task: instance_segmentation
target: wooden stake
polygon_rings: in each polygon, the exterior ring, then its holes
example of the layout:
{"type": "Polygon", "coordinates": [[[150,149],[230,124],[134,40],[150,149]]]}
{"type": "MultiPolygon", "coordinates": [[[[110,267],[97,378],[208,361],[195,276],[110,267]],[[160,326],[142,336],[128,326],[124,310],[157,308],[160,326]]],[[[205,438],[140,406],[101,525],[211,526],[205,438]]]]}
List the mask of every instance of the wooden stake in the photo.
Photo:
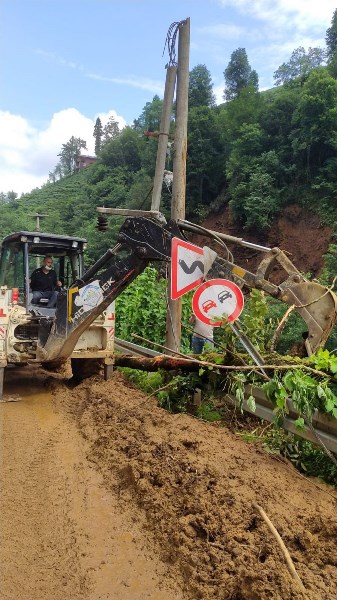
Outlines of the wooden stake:
{"type": "Polygon", "coordinates": [[[306,590],[301,580],[296,571],[294,564],[288,551],[282,539],[277,530],[272,523],[262,508],[257,503],[253,502],[253,506],[259,513],[276,539],[286,561],[290,574],[297,584],[298,587],[302,593],[306,596],[306,590]]]}

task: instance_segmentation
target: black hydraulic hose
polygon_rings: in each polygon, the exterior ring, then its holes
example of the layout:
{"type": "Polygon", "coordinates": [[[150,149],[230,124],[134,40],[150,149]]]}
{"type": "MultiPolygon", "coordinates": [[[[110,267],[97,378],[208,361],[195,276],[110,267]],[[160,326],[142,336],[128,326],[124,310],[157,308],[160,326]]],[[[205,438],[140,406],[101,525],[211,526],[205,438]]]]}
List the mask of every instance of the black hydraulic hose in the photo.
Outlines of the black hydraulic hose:
{"type": "Polygon", "coordinates": [[[115,255],[117,250],[119,250],[122,246],[122,244],[116,244],[116,246],[107,250],[104,255],[85,272],[82,277],[75,282],[71,287],[78,285],[78,281],[84,283],[90,280],[98,271],[102,267],[115,255]]]}

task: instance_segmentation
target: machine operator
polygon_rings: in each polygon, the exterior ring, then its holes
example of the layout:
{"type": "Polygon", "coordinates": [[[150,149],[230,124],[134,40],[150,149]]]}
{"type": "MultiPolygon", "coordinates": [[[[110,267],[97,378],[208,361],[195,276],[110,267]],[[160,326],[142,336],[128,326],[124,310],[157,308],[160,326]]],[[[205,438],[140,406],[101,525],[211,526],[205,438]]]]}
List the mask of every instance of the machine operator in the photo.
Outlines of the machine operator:
{"type": "Polygon", "coordinates": [[[44,257],[42,266],[34,270],[31,276],[30,282],[30,286],[33,294],[32,299],[32,304],[39,304],[41,299],[48,299],[48,303],[43,305],[47,308],[54,308],[56,305],[58,292],[58,288],[62,288],[62,282],[58,280],[55,270],[53,270],[53,261],[52,256],[48,255],[44,257]]]}

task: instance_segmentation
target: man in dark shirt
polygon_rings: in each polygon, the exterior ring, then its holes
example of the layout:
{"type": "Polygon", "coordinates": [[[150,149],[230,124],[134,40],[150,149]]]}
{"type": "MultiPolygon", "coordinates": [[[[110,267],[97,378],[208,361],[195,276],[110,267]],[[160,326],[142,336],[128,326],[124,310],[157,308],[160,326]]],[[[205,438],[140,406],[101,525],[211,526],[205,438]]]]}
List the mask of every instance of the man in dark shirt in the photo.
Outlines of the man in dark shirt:
{"type": "Polygon", "coordinates": [[[57,297],[58,293],[57,288],[62,287],[62,283],[57,280],[56,272],[52,269],[53,261],[52,256],[45,256],[42,266],[34,271],[31,276],[30,283],[31,289],[33,293],[32,300],[32,304],[38,304],[41,298],[48,299],[48,303],[44,305],[47,308],[52,308],[56,306],[57,297]]]}

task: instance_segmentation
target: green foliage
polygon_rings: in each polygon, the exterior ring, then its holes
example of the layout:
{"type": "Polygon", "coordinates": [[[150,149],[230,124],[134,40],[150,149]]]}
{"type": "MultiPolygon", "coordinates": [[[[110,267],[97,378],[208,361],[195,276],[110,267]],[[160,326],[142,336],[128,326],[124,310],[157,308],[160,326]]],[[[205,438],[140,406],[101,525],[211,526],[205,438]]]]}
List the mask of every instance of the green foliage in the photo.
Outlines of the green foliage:
{"type": "MultiPolygon", "coordinates": [[[[235,51],[227,68],[229,101],[219,106],[214,106],[211,80],[206,65],[199,65],[191,70],[186,183],[186,215],[193,220],[203,220],[212,207],[221,207],[229,201],[232,219],[243,227],[264,232],[282,208],[294,200],[315,210],[326,223],[336,224],[337,164],[337,83],[329,70],[335,57],[335,14],[331,26],[327,33],[329,67],[315,67],[319,54],[294,51],[293,59],[309,60],[311,67],[307,80],[295,88],[283,86],[259,93],[256,78],[249,64],[245,49],[240,48],[235,51]]],[[[15,191],[0,194],[2,216],[0,234],[4,235],[14,230],[34,227],[34,220],[30,215],[40,211],[49,215],[43,222],[43,229],[57,233],[80,234],[90,241],[90,261],[99,256],[104,238],[94,235],[95,206],[149,208],[158,142],[157,138],[144,136],[144,130],[159,131],[163,101],[156,95],[145,107],[132,127],[126,127],[120,132],[113,116],[105,128],[96,120],[94,133],[98,155],[97,163],[72,176],[76,156],[85,142],[74,137],[62,147],[61,160],[50,177],[50,183],[18,199],[15,191]]],[[[171,195],[164,185],[161,210],[169,217],[171,210],[171,195]]],[[[112,225],[110,247],[113,242],[118,226],[112,225]]],[[[167,158],[168,168],[172,170],[172,153],[167,158]]],[[[171,132],[174,136],[173,110],[171,132]]]]}
{"type": "Polygon", "coordinates": [[[188,144],[187,167],[188,177],[186,190],[187,212],[188,216],[195,214],[196,210],[207,210],[211,203],[215,198],[221,186],[225,181],[224,166],[225,168],[224,148],[221,138],[214,111],[205,106],[190,109],[188,122],[189,138],[188,144]]]}
{"type": "Polygon", "coordinates": [[[187,408],[195,389],[200,383],[199,376],[193,373],[191,374],[175,375],[165,387],[165,389],[159,391],[157,396],[160,406],[172,412],[186,412],[187,408]]]}
{"type": "Polygon", "coordinates": [[[134,129],[135,129],[144,133],[144,131],[159,132],[160,130],[161,117],[162,113],[163,102],[158,95],[155,95],[151,102],[147,102],[139,118],[134,121],[134,129]]]}
{"type": "Polygon", "coordinates": [[[310,356],[307,360],[308,363],[313,365],[315,369],[322,370],[333,375],[337,375],[337,357],[335,354],[331,354],[327,349],[319,348],[316,353],[310,356]]]}
{"type": "MultiPolygon", "coordinates": [[[[337,148],[336,126],[337,120],[337,81],[332,78],[324,68],[313,70],[304,85],[298,105],[293,117],[294,128],[292,133],[294,153],[297,163],[305,174],[307,180],[324,173],[326,179],[328,174],[327,167],[328,161],[335,161],[337,148]]],[[[335,184],[335,178],[331,171],[332,180],[335,184]]]]}
{"type": "Polygon", "coordinates": [[[163,279],[159,279],[158,271],[153,267],[149,267],[117,298],[116,305],[116,322],[117,326],[116,333],[118,337],[127,340],[132,341],[132,334],[136,333],[147,339],[161,344],[165,338],[166,310],[166,281],[163,279]]]}
{"type": "Polygon", "coordinates": [[[220,421],[222,417],[220,413],[216,410],[212,401],[208,400],[209,401],[202,402],[200,406],[198,407],[197,412],[197,416],[201,419],[205,421],[212,422],[220,421]]]}
{"type": "MultiPolygon", "coordinates": [[[[144,342],[135,339],[132,334],[136,334],[146,339],[159,344],[164,344],[166,331],[167,305],[167,280],[161,277],[157,269],[153,267],[149,267],[116,299],[116,336],[128,341],[133,341],[141,345],[149,345],[144,342]]],[[[191,311],[190,296],[183,299],[182,317],[183,323],[187,323],[191,311]]],[[[188,330],[183,328],[181,344],[182,350],[188,351],[190,346],[188,330]]],[[[156,348],[149,344],[152,349],[156,348]]]]}
{"type": "Polygon", "coordinates": [[[293,464],[296,469],[307,476],[316,477],[329,484],[337,487],[337,469],[333,462],[327,457],[325,452],[310,442],[287,432],[281,429],[277,429],[270,424],[266,426],[263,422],[262,424],[252,431],[246,430],[240,432],[240,436],[247,442],[261,443],[264,450],[270,453],[284,456],[293,464]]]}
{"type": "Polygon", "coordinates": [[[294,50],[288,62],[281,65],[274,73],[275,85],[281,85],[299,79],[302,81],[307,77],[311,70],[320,66],[324,63],[326,56],[325,50],[321,48],[315,48],[309,47],[307,54],[303,46],[294,50]]]}
{"type": "Polygon", "coordinates": [[[277,184],[281,167],[278,155],[275,151],[261,152],[264,144],[264,132],[259,124],[249,125],[244,124],[241,128],[237,139],[233,144],[233,149],[228,162],[227,171],[227,176],[229,180],[230,208],[234,219],[241,222],[247,228],[255,228],[262,231],[269,226],[280,205],[277,184]]]}
{"type": "Polygon", "coordinates": [[[119,126],[117,122],[113,116],[110,116],[107,123],[106,124],[103,129],[102,136],[102,145],[103,145],[112,140],[117,138],[120,134],[120,130],[119,126]]]}
{"type": "Polygon", "coordinates": [[[260,352],[266,351],[271,337],[275,329],[275,320],[273,320],[269,313],[269,305],[268,300],[263,291],[253,289],[250,293],[248,301],[245,306],[241,320],[244,331],[250,340],[260,352]]]}
{"type": "Polygon", "coordinates": [[[144,142],[136,131],[129,127],[125,127],[119,136],[107,141],[101,149],[100,156],[102,163],[112,169],[119,167],[125,167],[132,172],[139,170],[142,164],[142,147],[144,142]]]}
{"type": "Polygon", "coordinates": [[[189,82],[189,90],[188,103],[190,108],[200,106],[215,107],[215,97],[213,91],[213,86],[210,73],[206,66],[200,64],[194,67],[190,73],[189,82]]]}
{"type": "Polygon", "coordinates": [[[79,138],[75,138],[73,135],[66,144],[63,144],[60,152],[58,155],[60,159],[56,169],[56,173],[60,173],[60,177],[65,177],[73,174],[76,172],[77,164],[77,160],[81,153],[81,149],[87,149],[87,145],[86,141],[79,138]]]}
{"type": "Polygon", "coordinates": [[[289,435],[284,438],[278,447],[280,453],[291,461],[298,470],[308,476],[317,477],[329,484],[337,487],[337,468],[333,463],[326,455],[324,451],[307,441],[297,437],[289,435]]]}
{"type": "Polygon", "coordinates": [[[327,49],[328,59],[330,63],[336,59],[337,55],[337,9],[335,9],[331,22],[331,26],[327,29],[326,34],[326,43],[327,49]]]}
{"type": "MultiPolygon", "coordinates": [[[[278,376],[276,372],[273,378],[262,386],[269,400],[273,402],[277,408],[277,415],[282,416],[288,413],[287,399],[291,399],[297,411],[306,418],[310,420],[316,410],[322,413],[328,414],[337,419],[337,397],[332,390],[328,379],[322,379],[318,381],[299,368],[298,369],[290,370],[283,375],[278,376]]],[[[303,426],[303,421],[298,421],[297,426],[303,426]]]]}
{"type": "Polygon", "coordinates": [[[244,212],[246,217],[245,228],[255,228],[260,231],[264,231],[271,223],[272,218],[275,213],[278,206],[278,193],[273,184],[273,179],[268,173],[260,172],[255,172],[250,175],[249,180],[249,188],[248,193],[244,201],[244,212]]]}
{"type": "Polygon", "coordinates": [[[256,92],[258,89],[258,76],[256,71],[252,70],[249,64],[247,54],[245,48],[239,48],[231,54],[230,61],[224,72],[225,84],[224,99],[228,101],[238,97],[243,89],[251,86],[256,92]]]}
{"type": "Polygon", "coordinates": [[[101,120],[98,116],[95,123],[93,135],[95,139],[95,152],[97,156],[101,148],[103,135],[103,129],[101,120]]]}
{"type": "MultiPolygon", "coordinates": [[[[293,311],[287,319],[281,335],[277,342],[275,349],[279,354],[284,355],[292,354],[292,348],[295,343],[303,339],[303,335],[307,330],[307,326],[299,315],[293,311]]],[[[275,331],[278,324],[283,317],[287,309],[283,302],[267,296],[266,300],[268,307],[268,314],[270,321],[273,325],[272,327],[275,331]]]]}
{"type": "Polygon", "coordinates": [[[119,369],[133,384],[143,391],[148,394],[154,394],[159,388],[163,386],[165,379],[165,374],[160,370],[153,372],[148,372],[140,370],[123,367],[119,369]]]}

